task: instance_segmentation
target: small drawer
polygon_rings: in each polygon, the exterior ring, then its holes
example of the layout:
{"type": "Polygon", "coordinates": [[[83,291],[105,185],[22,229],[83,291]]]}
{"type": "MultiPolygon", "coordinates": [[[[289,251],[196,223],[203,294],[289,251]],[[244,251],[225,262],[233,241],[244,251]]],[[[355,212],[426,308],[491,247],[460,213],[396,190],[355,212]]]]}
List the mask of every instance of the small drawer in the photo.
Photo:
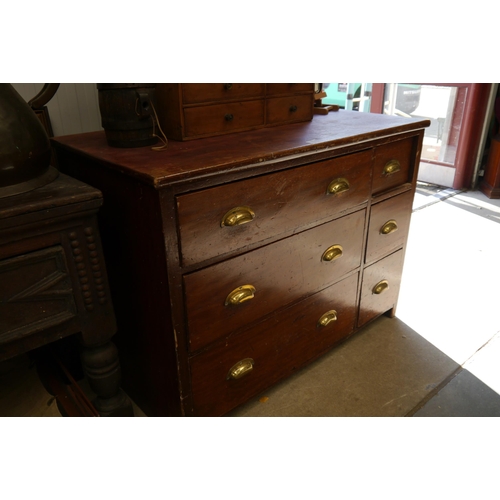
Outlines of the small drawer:
{"type": "Polygon", "coordinates": [[[308,121],[312,119],[313,115],[313,107],[314,101],[313,94],[308,94],[304,95],[295,95],[266,99],[266,123],[269,125],[275,125],[285,123],[308,121]]]}
{"type": "Polygon", "coordinates": [[[269,96],[284,94],[292,94],[306,92],[314,92],[314,83],[268,83],[266,87],[266,95],[269,96]]]}
{"type": "Polygon", "coordinates": [[[195,351],[218,339],[241,329],[283,307],[340,280],[344,275],[360,266],[365,209],[295,235],[237,257],[184,276],[184,288],[190,350],[195,351]]]}
{"type": "Polygon", "coordinates": [[[235,335],[224,341],[216,344],[209,350],[191,358],[190,365],[194,409],[195,415],[212,416],[221,416],[281,379],[289,375],[308,361],[327,351],[330,347],[350,334],[353,330],[357,311],[356,298],[358,274],[356,274],[296,304],[240,335],[235,335]]]}
{"type": "Polygon", "coordinates": [[[240,99],[265,97],[265,84],[261,83],[188,83],[182,85],[182,95],[184,104],[195,104],[219,101],[224,101],[240,99]]]}
{"type": "Polygon", "coordinates": [[[417,138],[411,137],[406,139],[393,142],[376,148],[375,153],[373,176],[373,193],[375,194],[412,181],[414,170],[414,145],[417,138]]]}
{"type": "Polygon", "coordinates": [[[399,250],[374,264],[364,269],[363,277],[362,290],[360,304],[360,310],[358,322],[358,328],[370,320],[395,307],[399,291],[403,264],[403,251],[399,250]]]}
{"type": "Polygon", "coordinates": [[[366,257],[365,262],[371,262],[378,259],[402,246],[405,242],[407,237],[410,223],[413,198],[413,192],[409,191],[371,206],[371,208],[366,257]]]}
{"type": "Polygon", "coordinates": [[[184,109],[185,133],[187,137],[194,137],[224,134],[249,129],[253,127],[258,127],[264,125],[264,100],[247,101],[201,106],[184,109]]]}
{"type": "Polygon", "coordinates": [[[372,149],[291,169],[179,196],[177,200],[182,265],[190,265],[258,243],[315,222],[327,219],[346,210],[366,203],[370,194],[372,149]],[[233,226],[226,218],[234,211],[233,226]]]}

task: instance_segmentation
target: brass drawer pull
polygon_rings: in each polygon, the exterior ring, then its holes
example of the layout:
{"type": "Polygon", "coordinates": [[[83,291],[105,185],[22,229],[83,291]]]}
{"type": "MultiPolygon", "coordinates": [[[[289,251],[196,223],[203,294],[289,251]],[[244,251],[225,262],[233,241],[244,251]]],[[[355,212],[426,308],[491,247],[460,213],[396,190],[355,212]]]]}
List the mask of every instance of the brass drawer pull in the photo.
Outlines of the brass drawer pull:
{"type": "Polygon", "coordinates": [[[398,230],[398,228],[397,224],[395,220],[389,220],[384,224],[380,230],[380,234],[382,234],[386,235],[394,232],[398,230]]]}
{"type": "Polygon", "coordinates": [[[401,166],[398,160],[391,160],[384,166],[383,175],[384,175],[388,176],[400,171],[401,170],[401,166]]]}
{"type": "Polygon", "coordinates": [[[389,284],[387,280],[382,280],[373,287],[372,292],[374,294],[380,294],[382,293],[389,288],[389,284]]]}
{"type": "Polygon", "coordinates": [[[226,380],[237,380],[248,374],[253,370],[254,362],[253,358],[245,358],[237,363],[232,367],[230,369],[227,375],[226,380]]]}
{"type": "Polygon", "coordinates": [[[333,180],[329,185],[327,189],[327,193],[335,195],[339,194],[348,190],[349,190],[350,186],[348,180],[344,178],[340,178],[333,180]]]}
{"type": "Polygon", "coordinates": [[[229,113],[224,116],[225,120],[229,122],[230,121],[232,121],[234,117],[233,114],[232,114],[229,113]]]}
{"type": "Polygon", "coordinates": [[[256,290],[252,285],[244,285],[235,289],[229,293],[225,301],[225,306],[233,306],[238,305],[244,302],[254,298],[256,290]]]}
{"type": "Polygon", "coordinates": [[[343,249],[341,245],[332,245],[334,246],[329,247],[323,254],[321,258],[322,261],[330,262],[338,258],[342,257],[343,253],[343,249]]]}
{"type": "Polygon", "coordinates": [[[332,322],[336,321],[337,319],[337,312],[334,310],[330,310],[321,316],[317,324],[318,327],[325,327],[332,322]]]}
{"type": "Polygon", "coordinates": [[[255,213],[250,207],[246,206],[240,206],[232,209],[227,212],[222,219],[221,223],[221,227],[228,226],[230,227],[244,224],[252,221],[255,217],[255,213]]]}

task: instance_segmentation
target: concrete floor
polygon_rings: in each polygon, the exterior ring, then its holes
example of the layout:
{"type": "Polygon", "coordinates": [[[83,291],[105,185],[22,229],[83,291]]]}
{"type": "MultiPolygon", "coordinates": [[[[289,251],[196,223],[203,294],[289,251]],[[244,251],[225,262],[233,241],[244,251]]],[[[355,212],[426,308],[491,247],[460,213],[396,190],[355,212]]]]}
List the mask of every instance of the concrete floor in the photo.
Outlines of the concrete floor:
{"type": "MultiPolygon", "coordinates": [[[[497,257],[500,246],[500,200],[490,200],[479,192],[464,193],[421,184],[416,194],[400,295],[396,318],[381,317],[344,343],[311,365],[232,412],[228,416],[307,416],[368,417],[411,416],[418,417],[483,416],[500,416],[500,365],[497,361],[500,354],[500,316],[497,312],[498,302],[494,287],[500,280],[497,257]]],[[[21,357],[0,368],[0,416],[59,416],[53,397],[46,392],[26,358],[21,357]]],[[[136,416],[145,416],[137,407],[136,416]]]]}

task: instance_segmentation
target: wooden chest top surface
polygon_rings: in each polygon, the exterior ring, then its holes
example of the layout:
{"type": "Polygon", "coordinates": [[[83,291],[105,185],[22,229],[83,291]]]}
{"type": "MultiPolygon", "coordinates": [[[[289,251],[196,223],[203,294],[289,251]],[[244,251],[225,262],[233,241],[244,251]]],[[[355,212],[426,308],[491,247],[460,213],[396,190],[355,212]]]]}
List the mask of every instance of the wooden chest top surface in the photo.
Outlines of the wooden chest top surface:
{"type": "Polygon", "coordinates": [[[241,133],[237,133],[187,142],[169,141],[167,148],[161,151],[152,150],[151,147],[133,148],[114,148],[107,145],[104,132],[96,132],[58,137],[52,140],[57,147],[76,149],[82,154],[92,157],[111,168],[134,177],[157,188],[177,182],[257,163],[306,153],[343,147],[393,135],[425,128],[430,124],[428,120],[400,118],[401,117],[342,110],[324,115],[318,115],[310,122],[293,124],[241,133]]]}

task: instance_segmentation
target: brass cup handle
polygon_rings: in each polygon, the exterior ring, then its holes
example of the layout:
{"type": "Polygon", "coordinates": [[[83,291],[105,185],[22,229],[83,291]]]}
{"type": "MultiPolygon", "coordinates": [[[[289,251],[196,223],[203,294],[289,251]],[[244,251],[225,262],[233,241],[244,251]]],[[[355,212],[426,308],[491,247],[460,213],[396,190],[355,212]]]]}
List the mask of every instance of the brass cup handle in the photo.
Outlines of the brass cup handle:
{"type": "Polygon", "coordinates": [[[394,174],[400,171],[401,169],[401,165],[399,161],[397,160],[391,160],[385,164],[383,171],[383,175],[387,175],[386,176],[394,174]]]}
{"type": "Polygon", "coordinates": [[[384,234],[385,235],[390,234],[398,230],[397,222],[394,220],[389,220],[382,226],[380,230],[380,234],[384,234]]]}
{"type": "Polygon", "coordinates": [[[253,370],[254,362],[253,358],[246,358],[233,365],[230,369],[227,375],[226,380],[237,380],[248,374],[253,370]]]}
{"type": "Polygon", "coordinates": [[[382,280],[373,287],[372,292],[374,294],[380,294],[382,293],[389,288],[389,284],[387,280],[382,280]]]}
{"type": "Polygon", "coordinates": [[[337,312],[334,310],[330,310],[323,314],[319,319],[317,325],[319,327],[325,327],[329,324],[337,320],[337,312]]]}
{"type": "Polygon", "coordinates": [[[225,306],[235,306],[254,298],[256,290],[256,288],[251,285],[244,285],[235,289],[229,293],[225,301],[225,306]]]}
{"type": "Polygon", "coordinates": [[[252,221],[255,217],[255,213],[250,207],[246,206],[240,206],[232,209],[227,212],[223,217],[221,221],[221,227],[230,227],[244,224],[252,221]]]}
{"type": "Polygon", "coordinates": [[[332,245],[324,252],[321,258],[321,260],[326,262],[330,262],[343,256],[343,249],[341,245],[332,245]]]}
{"type": "Polygon", "coordinates": [[[347,179],[343,178],[338,178],[334,180],[328,185],[327,192],[329,194],[336,195],[349,190],[350,186],[350,185],[347,179]]]}

